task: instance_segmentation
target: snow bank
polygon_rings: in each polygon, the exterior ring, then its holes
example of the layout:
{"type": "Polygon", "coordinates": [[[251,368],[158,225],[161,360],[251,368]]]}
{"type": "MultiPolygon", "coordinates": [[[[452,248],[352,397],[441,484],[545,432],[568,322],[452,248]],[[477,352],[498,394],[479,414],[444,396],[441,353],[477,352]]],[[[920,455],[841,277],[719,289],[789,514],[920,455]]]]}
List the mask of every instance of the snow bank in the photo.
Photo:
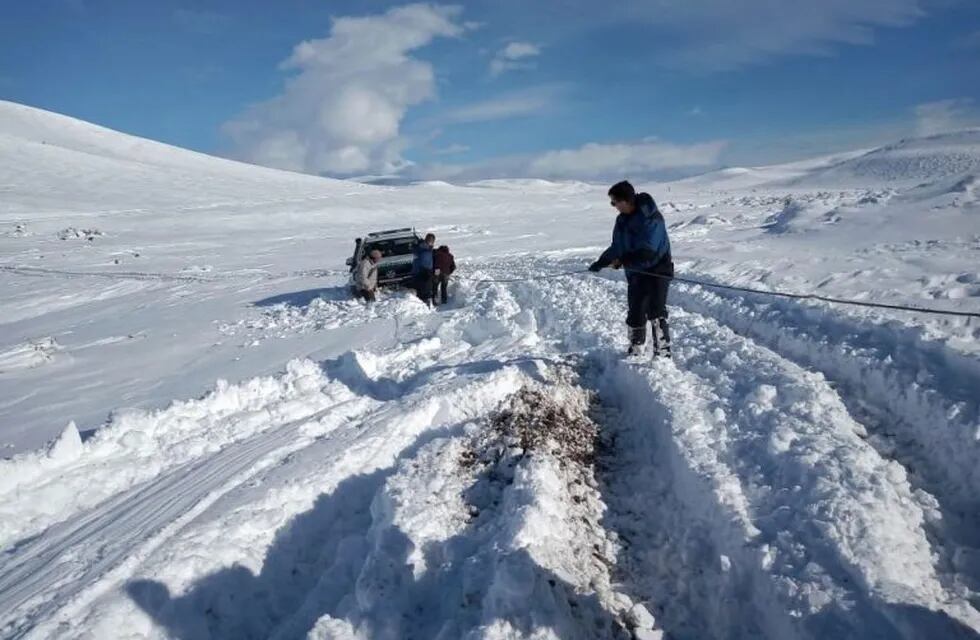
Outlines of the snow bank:
{"type": "Polygon", "coordinates": [[[794,184],[826,184],[843,185],[875,183],[898,183],[913,184],[923,181],[949,177],[980,170],[980,128],[917,138],[911,138],[875,149],[857,157],[845,160],[797,179],[794,184]]]}
{"type": "Polygon", "coordinates": [[[608,566],[614,562],[616,544],[600,524],[602,507],[591,465],[597,426],[586,416],[590,406],[588,393],[560,378],[544,385],[525,379],[526,385],[489,421],[468,424],[462,436],[436,439],[402,462],[382,486],[371,504],[372,523],[367,535],[368,549],[352,595],[335,611],[320,618],[308,638],[368,638],[438,637],[499,639],[520,637],[549,638],[629,637],[628,626],[655,638],[655,620],[643,605],[612,589],[608,566]]]}
{"type": "MultiPolygon", "coordinates": [[[[689,517],[686,528],[703,529],[714,552],[706,561],[718,567],[723,555],[727,576],[694,589],[706,598],[698,608],[700,634],[723,635],[733,620],[755,622],[767,637],[821,637],[835,629],[848,629],[856,636],[891,633],[905,625],[905,613],[888,604],[894,602],[943,610],[975,627],[980,620],[970,606],[959,600],[956,605],[933,565],[933,548],[926,534],[926,517],[933,517],[934,503],[918,499],[901,464],[884,459],[862,437],[865,433],[821,374],[809,373],[703,316],[680,314],[674,316],[675,335],[682,349],[675,351],[676,365],[662,362],[651,368],[615,367],[599,388],[604,398],[632,416],[630,429],[656,429],[658,452],[671,451],[665,465],[674,474],[671,486],[689,517]],[[718,594],[731,608],[707,605],[718,594]],[[752,607],[756,616],[745,618],[743,608],[752,607]]],[[[544,330],[564,338],[565,349],[605,350],[613,343],[618,317],[615,307],[603,303],[602,280],[579,281],[575,291],[529,285],[526,295],[544,309],[544,330]]],[[[691,622],[673,620],[682,629],[691,622]]],[[[638,483],[634,491],[648,490],[638,483]]]]}
{"type": "Polygon", "coordinates": [[[903,327],[894,323],[880,324],[842,315],[822,305],[809,306],[781,301],[760,301],[696,287],[680,287],[675,298],[684,308],[713,316],[740,333],[749,336],[840,383],[853,404],[877,412],[880,420],[888,421],[889,430],[918,449],[923,462],[921,473],[938,478],[937,488],[964,508],[973,509],[980,489],[980,412],[980,363],[948,349],[941,341],[924,339],[921,330],[903,327]]]}
{"type": "Polygon", "coordinates": [[[201,399],[177,402],[160,411],[120,410],[113,413],[108,423],[86,442],[80,442],[73,423],[47,451],[22,454],[8,460],[0,460],[0,546],[66,518],[107,498],[169,470],[213,453],[228,445],[289,421],[310,415],[350,398],[352,394],[344,385],[327,379],[318,365],[309,360],[289,362],[285,374],[279,377],[260,377],[235,385],[219,380],[214,390],[201,399]]]}

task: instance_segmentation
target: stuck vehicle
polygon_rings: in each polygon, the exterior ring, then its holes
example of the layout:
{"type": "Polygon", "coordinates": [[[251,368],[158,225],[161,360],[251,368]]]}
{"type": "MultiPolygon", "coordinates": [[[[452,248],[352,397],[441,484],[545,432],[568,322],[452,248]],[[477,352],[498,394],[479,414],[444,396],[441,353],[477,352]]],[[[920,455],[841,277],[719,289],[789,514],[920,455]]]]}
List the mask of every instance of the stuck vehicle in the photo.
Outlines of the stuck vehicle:
{"type": "Polygon", "coordinates": [[[382,257],[378,264],[378,286],[395,286],[408,283],[412,277],[413,250],[421,238],[411,227],[369,233],[363,238],[355,238],[354,254],[345,261],[350,271],[350,287],[354,289],[353,273],[358,263],[373,250],[379,250],[382,257]]]}

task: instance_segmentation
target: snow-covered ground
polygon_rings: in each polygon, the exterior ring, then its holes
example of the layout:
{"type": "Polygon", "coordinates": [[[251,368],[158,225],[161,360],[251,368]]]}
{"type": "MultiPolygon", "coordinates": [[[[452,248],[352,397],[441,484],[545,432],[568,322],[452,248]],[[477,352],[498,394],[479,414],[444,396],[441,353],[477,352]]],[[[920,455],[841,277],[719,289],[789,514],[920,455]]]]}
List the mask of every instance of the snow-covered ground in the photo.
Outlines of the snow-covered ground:
{"type": "MultiPolygon", "coordinates": [[[[674,361],[624,362],[624,282],[616,272],[535,278],[585,268],[608,239],[613,214],[601,185],[520,180],[379,187],[273,171],[196,154],[0,101],[0,454],[0,636],[40,638],[974,638],[980,627],[980,321],[802,302],[678,285],[671,291],[674,361]],[[462,262],[451,305],[433,313],[405,292],[389,292],[371,309],[347,299],[343,264],[358,234],[407,224],[435,232],[462,262]]],[[[980,312],[980,131],[971,130],[789,165],[729,170],[667,184],[646,185],[665,211],[679,272],[715,282],[980,312]]]]}

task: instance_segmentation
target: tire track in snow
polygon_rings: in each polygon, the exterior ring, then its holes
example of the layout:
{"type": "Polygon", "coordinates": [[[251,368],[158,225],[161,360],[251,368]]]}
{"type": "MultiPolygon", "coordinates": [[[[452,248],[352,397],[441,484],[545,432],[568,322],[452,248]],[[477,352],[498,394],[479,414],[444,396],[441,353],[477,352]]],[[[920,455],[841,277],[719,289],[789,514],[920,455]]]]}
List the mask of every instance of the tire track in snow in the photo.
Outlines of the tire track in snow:
{"type": "Polygon", "coordinates": [[[51,632],[59,620],[82,620],[82,628],[111,628],[104,618],[126,619],[135,615],[133,599],[173,637],[192,637],[207,627],[211,638],[302,637],[327,602],[347,596],[356,588],[353,581],[363,561],[351,539],[364,535],[370,523],[371,504],[381,482],[393,472],[398,461],[408,457],[431,440],[456,433],[463,422],[481,417],[517,388],[520,378],[514,366],[487,375],[477,374],[441,381],[382,403],[353,422],[291,455],[289,465],[268,466],[257,479],[260,490],[239,485],[220,501],[168,542],[168,548],[140,563],[137,574],[142,578],[129,583],[123,595],[113,589],[92,605],[73,603],[35,632],[42,638],[48,631],[61,638],[70,635],[51,632]],[[213,573],[201,576],[197,550],[220,546],[223,551],[213,573]],[[227,589],[235,590],[234,603],[226,603],[227,589]],[[244,555],[230,562],[228,550],[244,555]],[[261,567],[253,575],[244,566],[261,567]],[[198,575],[189,580],[188,569],[198,575]],[[335,522],[349,517],[353,522],[335,522]]]}
{"type": "Polygon", "coordinates": [[[53,269],[22,265],[0,265],[0,271],[16,275],[31,277],[92,278],[101,278],[105,279],[162,282],[209,283],[223,282],[233,280],[250,280],[263,281],[299,277],[346,277],[347,271],[336,269],[312,269],[275,273],[262,269],[243,269],[238,271],[216,272],[205,275],[195,275],[186,273],[141,272],[135,271],[96,271],[53,269]]]}
{"type": "Polygon", "coordinates": [[[976,435],[980,427],[980,402],[975,391],[980,388],[980,365],[938,343],[924,343],[915,329],[866,323],[822,309],[787,303],[762,303],[684,286],[676,297],[684,308],[708,315],[804,367],[818,372],[830,380],[853,416],[858,417],[868,433],[867,441],[884,457],[895,460],[908,470],[910,480],[927,510],[929,535],[939,557],[939,567],[948,586],[966,595],[980,610],[980,497],[980,465],[976,464],[980,451],[976,435]]]}
{"type": "Polygon", "coordinates": [[[303,430],[328,418],[338,424],[318,425],[313,431],[326,432],[370,408],[363,398],[347,400],[225,448],[214,455],[185,464],[163,475],[111,498],[81,515],[50,527],[40,534],[19,544],[0,567],[0,599],[7,612],[1,626],[5,637],[22,637],[36,622],[48,619],[67,602],[89,601],[126,578],[129,572],[177,531],[225,494],[250,479],[255,473],[313,442],[316,436],[303,436],[303,430]]]}
{"type": "MultiPolygon", "coordinates": [[[[489,333],[476,331],[482,321],[471,312],[454,315],[447,323],[430,323],[428,317],[420,318],[422,334],[471,332],[472,345],[439,350],[439,337],[417,336],[392,355],[352,354],[325,365],[331,377],[351,391],[371,412],[358,411],[358,418],[347,427],[316,443],[302,437],[302,430],[324,412],[280,428],[271,435],[282,445],[242,474],[232,478],[180,516],[168,509],[158,517],[162,532],[142,542],[137,537],[112,543],[114,558],[102,559],[106,554],[99,550],[95,562],[38,602],[25,602],[29,615],[8,624],[13,633],[34,637],[64,636],[66,624],[73,624],[104,597],[118,597],[118,588],[159,549],[171,563],[180,560],[172,547],[182,539],[196,540],[184,552],[182,557],[195,559],[197,549],[226,544],[234,529],[221,526],[209,529],[214,537],[206,543],[194,537],[204,534],[186,525],[206,516],[226,496],[239,489],[263,469],[275,469],[278,463],[324,444],[321,472],[329,477],[345,470],[355,476],[379,468],[399,455],[399,451],[421,432],[472,412],[472,405],[488,410],[485,399],[490,396],[492,406],[515,388],[517,367],[503,362],[489,369],[480,358],[516,338],[507,331],[489,333]],[[480,379],[443,397],[428,398],[427,394],[447,384],[451,390],[459,380],[469,382],[468,371],[473,364],[471,375],[480,379]],[[426,361],[415,374],[397,381],[388,377],[390,367],[404,375],[416,367],[405,366],[414,356],[426,361]],[[449,375],[457,365],[463,377],[449,375]],[[113,569],[104,567],[115,559],[120,561],[113,569]]],[[[193,500],[185,494],[190,486],[230,465],[213,457],[190,468],[182,468],[166,477],[178,485],[161,491],[150,487],[146,496],[134,509],[151,509],[174,499],[178,507],[193,500]]],[[[107,522],[115,521],[133,500],[126,495],[119,500],[125,507],[94,515],[93,534],[105,533],[107,522]]],[[[34,541],[28,541],[18,552],[23,575],[31,570],[34,541]]],[[[75,550],[85,542],[88,529],[75,540],[71,537],[74,530],[71,520],[64,526],[75,550]]],[[[228,456],[246,456],[241,446],[230,446],[228,456]]],[[[247,547],[262,549],[261,542],[251,540],[247,547]]],[[[13,574],[8,581],[14,586],[22,576],[13,574]]],[[[226,513],[234,519],[242,516],[237,510],[226,513]]],[[[30,593],[19,597],[20,603],[30,599],[30,593]]],[[[0,589],[0,601],[9,597],[0,589]]]]}
{"type": "MultiPolygon", "coordinates": [[[[645,372],[646,384],[634,388],[628,402],[650,403],[640,413],[647,421],[660,415],[664,439],[675,451],[670,470],[684,485],[681,499],[695,517],[690,524],[706,527],[717,546],[741,576],[744,593],[730,592],[736,617],[758,612],[760,623],[770,637],[811,637],[833,632],[840,637],[913,637],[924,633],[966,628],[945,613],[932,614],[929,609],[944,609],[978,628],[980,619],[964,600],[946,592],[932,571],[929,545],[921,525],[923,518],[901,468],[884,460],[857,435],[862,430],[823,378],[701,316],[680,313],[675,320],[679,356],[676,362],[630,367],[645,372]]],[[[569,351],[608,352],[620,329],[619,303],[609,298],[616,285],[602,279],[566,285],[518,285],[524,300],[538,304],[538,322],[569,351]]],[[[732,619],[719,616],[719,634],[732,619]]]]}
{"type": "Polygon", "coordinates": [[[525,377],[524,385],[502,412],[469,425],[462,433],[447,433],[404,457],[376,491],[363,559],[355,572],[359,598],[346,608],[339,606],[336,590],[325,608],[322,596],[310,599],[319,605],[278,638],[300,637],[320,616],[316,627],[333,630],[337,637],[417,638],[554,637],[582,639],[631,637],[622,619],[622,610],[633,610],[629,599],[615,602],[609,583],[604,546],[609,544],[597,522],[602,511],[588,464],[571,453],[589,442],[586,395],[562,379],[535,382],[525,377]],[[535,424],[535,430],[520,437],[521,429],[535,424]],[[572,435],[572,441],[557,438],[572,435]]]}
{"type": "Polygon", "coordinates": [[[150,411],[127,409],[112,412],[108,422],[83,444],[75,427],[70,425],[48,450],[26,453],[9,460],[0,461],[0,517],[0,540],[5,545],[40,532],[49,526],[95,507],[104,500],[167,472],[177,466],[208,456],[229,445],[247,440],[256,434],[311,415],[354,396],[351,390],[341,382],[327,380],[318,364],[308,360],[291,360],[282,375],[255,377],[234,385],[218,379],[212,391],[197,399],[176,401],[164,409],[150,411]]]}

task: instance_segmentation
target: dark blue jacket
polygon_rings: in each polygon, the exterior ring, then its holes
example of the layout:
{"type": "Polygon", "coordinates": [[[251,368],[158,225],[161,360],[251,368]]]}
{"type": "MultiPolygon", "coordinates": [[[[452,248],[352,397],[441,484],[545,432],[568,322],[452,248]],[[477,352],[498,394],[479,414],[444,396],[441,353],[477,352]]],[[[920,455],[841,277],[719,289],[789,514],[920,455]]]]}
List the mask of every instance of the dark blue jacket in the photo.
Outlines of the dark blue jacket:
{"type": "Polygon", "coordinates": [[[425,271],[432,272],[434,268],[433,263],[433,248],[428,245],[424,240],[420,240],[416,245],[413,254],[413,274],[417,275],[425,271]]]}
{"type": "Polygon", "coordinates": [[[621,261],[628,276],[635,271],[644,271],[673,276],[673,266],[670,245],[665,221],[653,198],[648,193],[638,193],[635,201],[637,209],[631,214],[619,214],[616,219],[611,244],[600,257],[598,262],[603,266],[607,266],[617,259],[621,261]]]}

